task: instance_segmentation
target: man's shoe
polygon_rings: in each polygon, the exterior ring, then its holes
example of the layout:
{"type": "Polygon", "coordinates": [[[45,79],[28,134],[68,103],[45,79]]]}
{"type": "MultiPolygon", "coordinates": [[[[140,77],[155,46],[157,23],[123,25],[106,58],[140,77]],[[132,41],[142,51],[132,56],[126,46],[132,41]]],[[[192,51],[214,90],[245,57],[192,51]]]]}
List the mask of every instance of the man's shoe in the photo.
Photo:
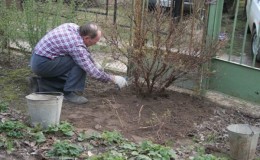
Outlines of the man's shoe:
{"type": "Polygon", "coordinates": [[[88,102],[88,99],[82,96],[80,96],[73,92],[70,93],[65,95],[64,96],[64,100],[66,100],[73,103],[78,104],[83,104],[88,102]]]}
{"type": "Polygon", "coordinates": [[[39,88],[38,84],[37,77],[30,77],[28,78],[29,84],[29,88],[32,93],[37,92],[39,92],[39,88]]]}

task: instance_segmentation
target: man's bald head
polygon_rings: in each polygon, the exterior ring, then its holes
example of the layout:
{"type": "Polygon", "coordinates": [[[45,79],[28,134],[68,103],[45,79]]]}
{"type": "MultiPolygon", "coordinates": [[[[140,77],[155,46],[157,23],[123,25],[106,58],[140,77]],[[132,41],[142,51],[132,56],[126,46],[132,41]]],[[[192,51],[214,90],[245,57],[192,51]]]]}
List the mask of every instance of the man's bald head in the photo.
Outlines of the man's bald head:
{"type": "Polygon", "coordinates": [[[95,38],[98,34],[98,32],[101,32],[100,28],[94,23],[87,23],[85,24],[81,26],[80,25],[79,32],[82,37],[87,36],[89,36],[91,38],[95,38]]]}

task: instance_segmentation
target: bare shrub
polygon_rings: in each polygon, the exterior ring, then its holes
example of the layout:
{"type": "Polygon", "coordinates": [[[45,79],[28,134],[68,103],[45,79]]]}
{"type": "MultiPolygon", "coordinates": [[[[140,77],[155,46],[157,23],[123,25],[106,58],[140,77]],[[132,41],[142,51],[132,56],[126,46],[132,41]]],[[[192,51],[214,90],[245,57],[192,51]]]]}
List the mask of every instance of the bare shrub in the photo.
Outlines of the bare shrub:
{"type": "Polygon", "coordinates": [[[171,15],[167,14],[159,7],[152,13],[145,10],[134,14],[134,17],[129,11],[129,19],[133,21],[133,32],[117,25],[110,26],[106,33],[106,38],[113,51],[116,56],[116,59],[124,60],[123,56],[127,57],[127,61],[123,61],[128,65],[128,74],[132,80],[133,85],[137,90],[138,92],[146,95],[155,92],[162,92],[177,80],[186,76],[196,74],[199,76],[191,77],[195,80],[201,80],[200,77],[209,75],[208,69],[203,69],[204,64],[209,64],[211,60],[225,44],[225,42],[214,39],[207,36],[207,10],[207,6],[204,6],[204,3],[197,3],[193,9],[191,14],[185,17],[182,17],[180,21],[174,20],[171,15]],[[126,33],[132,33],[133,38],[126,37],[126,33]]]}

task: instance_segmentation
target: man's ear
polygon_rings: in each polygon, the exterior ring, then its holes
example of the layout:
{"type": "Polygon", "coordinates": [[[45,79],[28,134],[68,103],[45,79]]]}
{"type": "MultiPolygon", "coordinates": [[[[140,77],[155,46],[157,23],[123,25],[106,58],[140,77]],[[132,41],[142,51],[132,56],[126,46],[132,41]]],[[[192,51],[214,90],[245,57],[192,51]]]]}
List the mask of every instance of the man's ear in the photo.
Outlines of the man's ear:
{"type": "Polygon", "coordinates": [[[90,37],[88,36],[83,36],[83,40],[85,44],[88,44],[90,37]]]}
{"type": "Polygon", "coordinates": [[[89,36],[83,36],[84,41],[87,41],[91,38],[89,36]]]}

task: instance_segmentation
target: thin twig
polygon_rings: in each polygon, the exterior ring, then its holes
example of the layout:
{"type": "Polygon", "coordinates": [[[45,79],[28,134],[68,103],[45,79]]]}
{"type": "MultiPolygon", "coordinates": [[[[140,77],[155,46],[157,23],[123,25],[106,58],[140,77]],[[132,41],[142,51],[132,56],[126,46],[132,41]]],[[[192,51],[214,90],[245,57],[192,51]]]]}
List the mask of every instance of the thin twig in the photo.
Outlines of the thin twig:
{"type": "Polygon", "coordinates": [[[160,134],[159,134],[161,130],[165,123],[163,121],[161,124],[160,122],[159,128],[156,133],[159,140],[161,140],[161,138],[160,134]]]}
{"type": "Polygon", "coordinates": [[[158,126],[159,126],[159,122],[158,124],[150,126],[139,127],[139,129],[145,129],[152,128],[158,126]]]}
{"type": "Polygon", "coordinates": [[[141,113],[143,109],[144,105],[142,105],[139,111],[138,118],[138,124],[140,124],[141,117],[141,113]]]}
{"type": "MultiPolygon", "coordinates": [[[[114,107],[112,103],[109,99],[104,99],[109,103],[109,107],[113,109],[114,110],[117,117],[121,125],[121,127],[124,127],[124,125],[122,121],[122,119],[121,119],[116,107],[114,107]]],[[[114,101],[115,103],[115,99],[113,96],[114,101]]]]}

